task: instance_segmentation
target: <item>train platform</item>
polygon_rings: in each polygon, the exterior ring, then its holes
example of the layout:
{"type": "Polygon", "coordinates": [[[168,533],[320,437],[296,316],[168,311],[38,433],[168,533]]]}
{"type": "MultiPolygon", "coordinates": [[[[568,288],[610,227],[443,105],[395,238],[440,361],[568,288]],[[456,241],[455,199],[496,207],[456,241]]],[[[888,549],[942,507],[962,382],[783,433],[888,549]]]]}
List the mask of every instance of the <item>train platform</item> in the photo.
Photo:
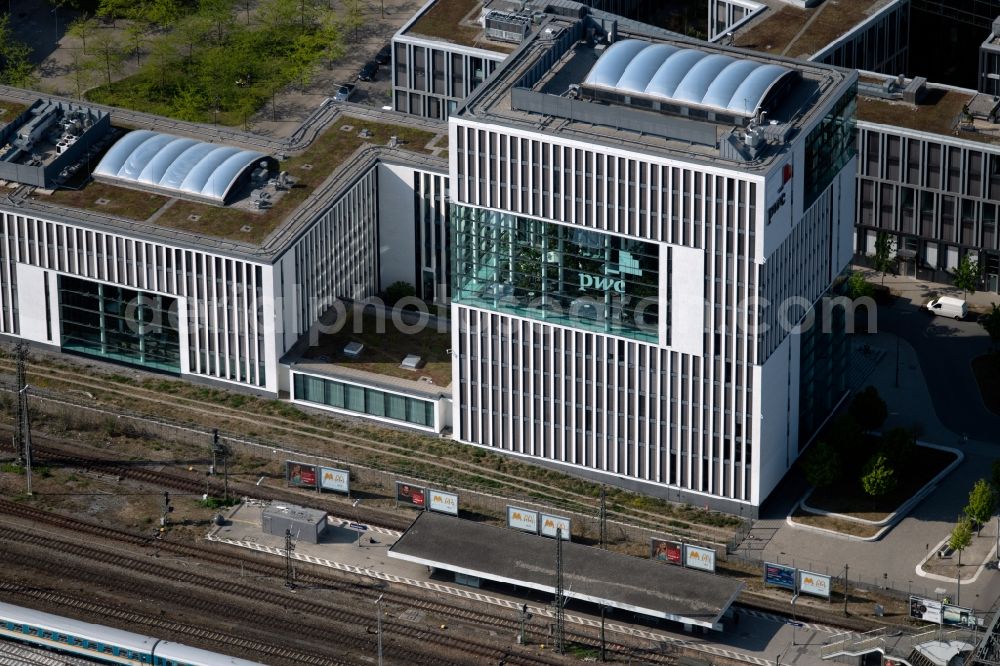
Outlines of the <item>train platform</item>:
{"type": "MultiPolygon", "coordinates": [[[[436,570],[433,566],[389,556],[389,551],[395,549],[403,533],[360,523],[354,517],[330,515],[326,532],[316,545],[297,541],[290,559],[354,574],[378,581],[409,586],[509,610],[515,618],[525,604],[536,622],[549,622],[554,616],[551,593],[525,586],[485,581],[480,588],[454,582],[454,573],[436,570]]],[[[720,657],[755,666],[777,666],[782,663],[800,666],[821,666],[826,663],[818,655],[818,647],[841,630],[823,625],[788,621],[784,618],[757,611],[740,611],[739,616],[725,620],[723,631],[714,631],[651,619],[643,622],[632,612],[610,608],[605,627],[611,641],[628,644],[641,640],[669,648],[683,648],[704,654],[706,664],[720,657]]],[[[244,503],[226,513],[226,524],[212,527],[207,536],[208,540],[281,557],[285,557],[284,538],[265,534],[260,521],[264,503],[244,503]]],[[[571,591],[584,589],[570,575],[564,579],[568,600],[564,616],[566,624],[599,628],[601,623],[598,606],[572,598],[571,591]]],[[[637,589],[657,584],[669,566],[635,558],[628,558],[657,568],[642,573],[633,583],[637,589]]],[[[552,566],[555,558],[555,541],[537,536],[550,556],[552,566]]],[[[701,597],[702,589],[688,590],[690,598],[701,597]]]]}
{"type": "MultiPolygon", "coordinates": [[[[565,597],[677,622],[688,628],[695,626],[721,630],[721,621],[744,584],[723,576],[625,555],[564,540],[562,548],[563,592],[565,597]]],[[[484,579],[556,594],[556,542],[551,538],[424,511],[387,551],[390,558],[446,570],[473,580],[484,579]]]]}

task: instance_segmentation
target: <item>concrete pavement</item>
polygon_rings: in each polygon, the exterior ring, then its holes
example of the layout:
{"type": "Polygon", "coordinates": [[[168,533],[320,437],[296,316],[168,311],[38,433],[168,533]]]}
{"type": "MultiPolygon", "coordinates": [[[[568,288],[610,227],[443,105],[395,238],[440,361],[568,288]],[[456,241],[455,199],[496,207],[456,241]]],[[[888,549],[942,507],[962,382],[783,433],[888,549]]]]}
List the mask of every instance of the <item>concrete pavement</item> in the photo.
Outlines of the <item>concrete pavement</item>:
{"type": "MultiPolygon", "coordinates": [[[[931,597],[946,595],[954,601],[958,596],[954,580],[946,581],[919,575],[917,569],[936,545],[949,535],[956,517],[960,515],[975,481],[990,474],[990,465],[1000,454],[1000,418],[984,409],[967,362],[987,349],[986,334],[976,322],[939,321],[918,311],[910,299],[921,300],[935,288],[916,287],[905,292],[908,298],[899,298],[892,308],[881,308],[878,334],[852,336],[852,348],[856,350],[865,344],[885,352],[865,383],[874,385],[888,405],[889,415],[884,428],[919,426],[924,441],[960,448],[967,458],[880,541],[870,543],[808,532],[788,526],[783,519],[805,491],[802,481],[789,478],[768,501],[753,532],[758,538],[742,543],[740,551],[770,561],[790,564],[813,571],[842,577],[846,563],[850,566],[849,578],[869,586],[884,586],[931,597]],[[925,367],[939,385],[932,392],[925,377],[925,367]],[[921,350],[919,358],[911,338],[921,350]],[[961,424],[961,431],[948,426],[961,424]],[[947,412],[942,420],[942,405],[947,412]]],[[[961,584],[961,605],[987,611],[1000,597],[1000,579],[995,566],[989,566],[975,580],[961,584]]],[[[979,539],[995,542],[996,530],[987,528],[979,539]]],[[[996,294],[979,297],[983,306],[996,294]]],[[[977,550],[992,552],[992,545],[977,550]]]]}

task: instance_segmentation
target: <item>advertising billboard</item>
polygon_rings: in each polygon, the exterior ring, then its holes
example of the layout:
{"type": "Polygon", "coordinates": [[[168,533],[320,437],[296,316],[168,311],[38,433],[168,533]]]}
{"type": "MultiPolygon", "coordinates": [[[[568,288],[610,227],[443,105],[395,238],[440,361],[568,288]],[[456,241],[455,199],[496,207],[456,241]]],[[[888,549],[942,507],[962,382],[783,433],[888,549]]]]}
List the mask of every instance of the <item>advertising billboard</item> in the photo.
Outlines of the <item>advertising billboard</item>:
{"type": "Polygon", "coordinates": [[[538,532],[538,513],[534,511],[512,506],[507,506],[507,523],[509,527],[537,534],[538,532]]]}
{"type": "Polygon", "coordinates": [[[350,475],[349,471],[335,468],[320,467],[320,486],[322,490],[326,490],[345,493],[349,493],[349,481],[350,475]]]}
{"type": "Polygon", "coordinates": [[[286,478],[289,486],[308,488],[315,489],[317,486],[317,469],[315,465],[308,464],[291,461],[286,461],[286,478]]]}
{"type": "Polygon", "coordinates": [[[651,559],[679,565],[682,564],[682,554],[683,546],[681,542],[664,540],[653,538],[651,541],[651,559]]]}
{"type": "Polygon", "coordinates": [[[942,624],[942,605],[939,601],[918,597],[910,596],[910,617],[932,623],[942,624]]]}
{"type": "Polygon", "coordinates": [[[541,535],[553,538],[557,537],[557,530],[561,530],[561,539],[566,540],[571,540],[571,523],[570,519],[542,513],[541,516],[541,535]]]}
{"type": "Polygon", "coordinates": [[[764,581],[766,585],[772,585],[789,589],[796,590],[796,575],[797,569],[793,567],[771,563],[765,563],[764,568],[764,581]]]}
{"type": "Polygon", "coordinates": [[[713,549],[697,547],[690,545],[685,545],[684,550],[684,565],[687,567],[711,572],[715,572],[715,552],[713,549]]]}
{"type": "Polygon", "coordinates": [[[799,570],[799,593],[808,594],[826,598],[830,598],[831,586],[831,577],[803,570],[799,570]]]}
{"type": "Polygon", "coordinates": [[[438,490],[432,489],[428,491],[429,499],[429,506],[430,510],[458,516],[458,495],[438,490]]]}
{"type": "Polygon", "coordinates": [[[977,623],[977,619],[974,615],[972,609],[955,606],[950,604],[942,604],[941,611],[941,620],[944,625],[975,627],[977,623]]]}
{"type": "Polygon", "coordinates": [[[407,504],[421,509],[425,508],[426,501],[425,488],[410,484],[396,481],[396,496],[397,504],[407,504]]]}

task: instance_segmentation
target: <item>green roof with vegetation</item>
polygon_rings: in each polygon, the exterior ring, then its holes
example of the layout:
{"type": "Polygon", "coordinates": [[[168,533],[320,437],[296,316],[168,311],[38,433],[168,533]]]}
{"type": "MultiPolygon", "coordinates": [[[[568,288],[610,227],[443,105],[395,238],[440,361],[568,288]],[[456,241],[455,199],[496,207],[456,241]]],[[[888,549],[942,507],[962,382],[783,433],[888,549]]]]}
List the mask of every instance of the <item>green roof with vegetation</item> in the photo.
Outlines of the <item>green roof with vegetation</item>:
{"type": "Polygon", "coordinates": [[[277,199],[272,207],[260,211],[233,207],[224,207],[167,197],[103,183],[91,182],[80,189],[61,189],[53,193],[48,200],[55,204],[91,210],[137,221],[151,221],[158,226],[254,244],[259,244],[295,211],[313,191],[360,147],[366,144],[378,146],[386,145],[392,135],[397,137],[399,148],[430,154],[426,146],[436,135],[431,132],[410,127],[379,123],[342,116],[303,152],[282,162],[280,167],[296,179],[295,186],[277,199]],[[358,135],[363,128],[371,133],[367,139],[358,135]],[[351,131],[341,131],[345,120],[351,127],[351,131]],[[168,200],[174,203],[166,207],[168,200]]]}
{"type": "Polygon", "coordinates": [[[440,39],[471,47],[476,47],[494,51],[512,51],[515,45],[491,41],[487,42],[480,26],[470,24],[479,18],[478,11],[482,6],[481,0],[439,0],[428,10],[409,28],[408,33],[440,39]]]}
{"type": "Polygon", "coordinates": [[[775,11],[768,9],[764,15],[749,28],[737,35],[734,45],[759,51],[792,57],[809,57],[844,34],[859,22],[867,18],[877,3],[870,0],[840,0],[836,2],[823,2],[814,8],[804,9],[786,5],[775,11]]]}

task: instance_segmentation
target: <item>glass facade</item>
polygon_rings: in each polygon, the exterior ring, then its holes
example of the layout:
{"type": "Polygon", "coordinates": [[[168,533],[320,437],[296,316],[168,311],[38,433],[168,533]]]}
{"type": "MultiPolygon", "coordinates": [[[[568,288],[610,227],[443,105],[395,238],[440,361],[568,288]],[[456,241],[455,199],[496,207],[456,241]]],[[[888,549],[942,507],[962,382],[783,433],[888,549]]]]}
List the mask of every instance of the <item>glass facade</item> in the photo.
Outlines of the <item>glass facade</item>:
{"type": "Polygon", "coordinates": [[[857,90],[855,85],[839,99],[831,110],[809,134],[805,144],[805,162],[806,168],[804,209],[808,209],[816,199],[829,185],[842,169],[857,153],[856,142],[856,122],[857,90]]]}
{"type": "Polygon", "coordinates": [[[839,288],[831,289],[814,307],[815,320],[811,326],[803,330],[801,335],[799,393],[799,447],[804,446],[832,411],[847,389],[846,383],[850,352],[850,341],[846,332],[846,310],[843,304],[836,304],[835,299],[843,296],[845,282],[842,278],[839,288]]]}
{"type": "Polygon", "coordinates": [[[658,326],[662,316],[669,325],[669,311],[659,292],[659,246],[655,243],[493,211],[453,205],[453,244],[452,297],[455,302],[585,330],[607,333],[649,342],[659,342],[658,326]]]}
{"type": "Polygon", "coordinates": [[[391,419],[426,427],[435,427],[435,407],[434,402],[386,392],[380,390],[313,376],[293,373],[295,400],[310,402],[367,415],[391,419]]]}
{"type": "Polygon", "coordinates": [[[177,300],[164,296],[66,276],[59,276],[59,291],[61,345],[63,350],[172,373],[180,373],[179,333],[177,329],[177,300]]]}

